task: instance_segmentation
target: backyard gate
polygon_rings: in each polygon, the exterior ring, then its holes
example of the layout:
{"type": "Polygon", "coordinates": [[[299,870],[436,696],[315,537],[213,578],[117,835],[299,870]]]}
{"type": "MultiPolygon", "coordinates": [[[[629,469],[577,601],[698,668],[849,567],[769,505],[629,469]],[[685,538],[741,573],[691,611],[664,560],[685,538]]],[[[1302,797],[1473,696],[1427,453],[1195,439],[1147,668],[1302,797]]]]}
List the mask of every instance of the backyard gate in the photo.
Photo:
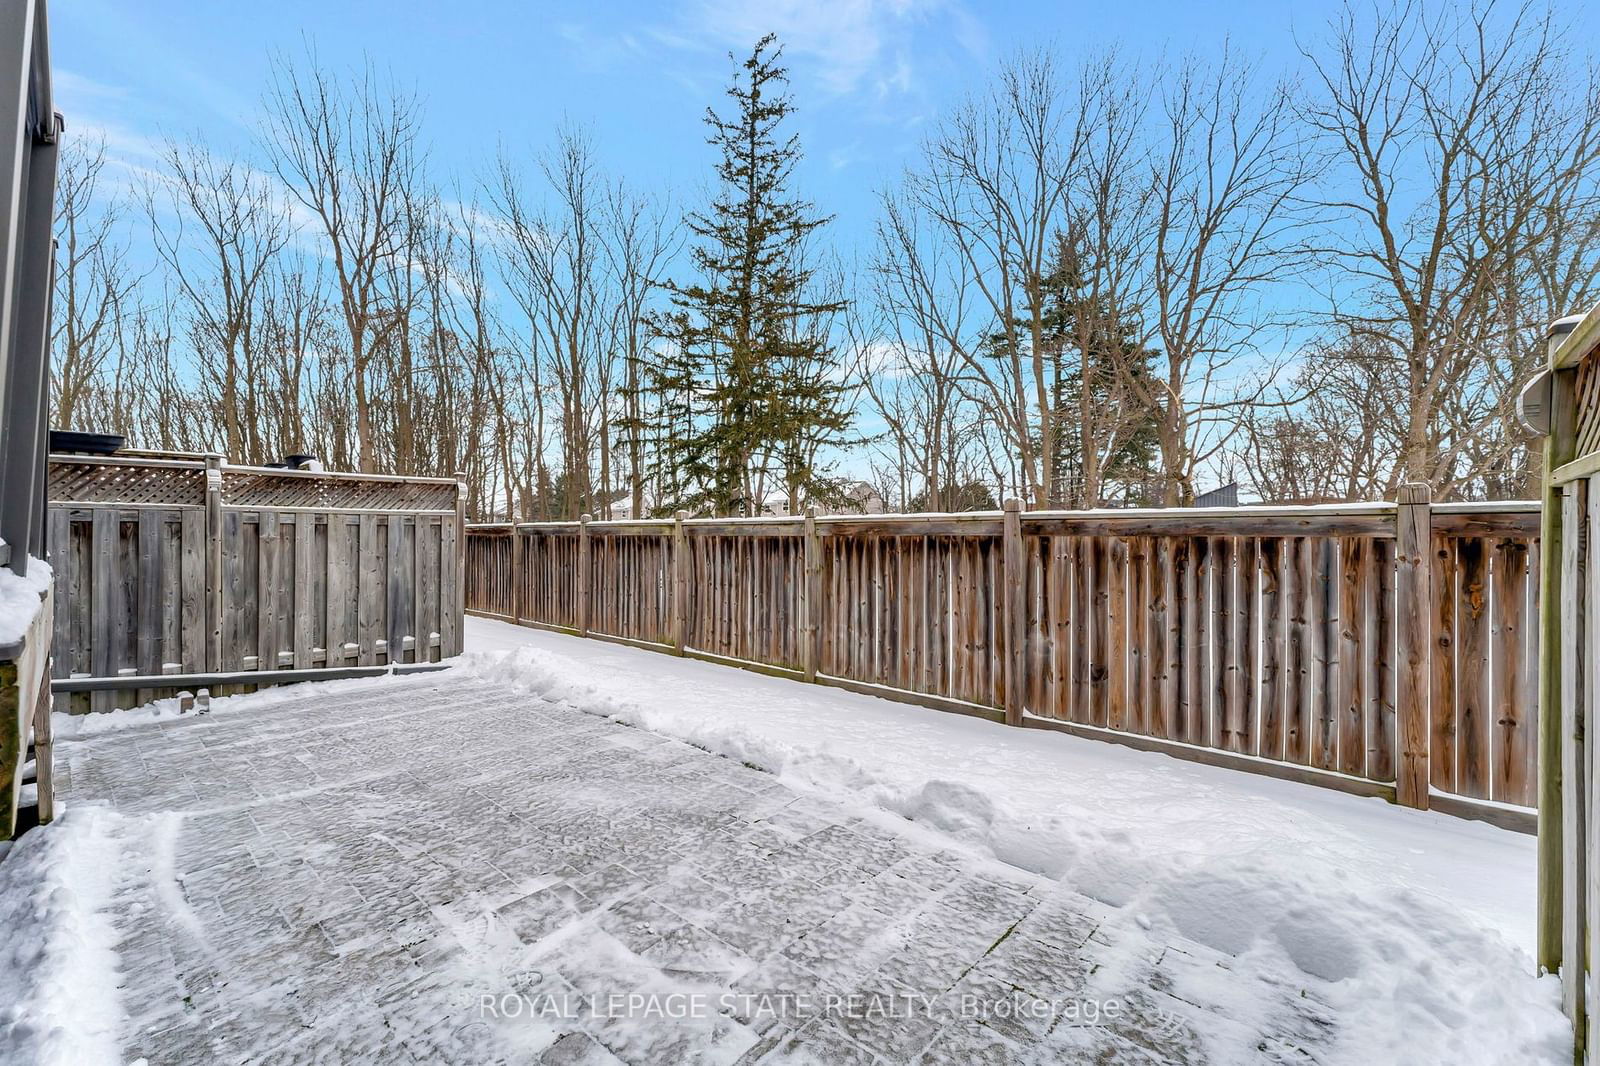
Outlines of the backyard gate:
{"type": "MultiPolygon", "coordinates": [[[[462,644],[461,552],[464,493],[458,480],[230,466],[219,457],[136,454],[50,456],[48,542],[55,578],[55,679],[73,679],[366,666],[433,661],[459,654],[462,644]]],[[[58,709],[99,710],[145,702],[166,687],[143,682],[135,688],[58,695],[58,709]]]]}

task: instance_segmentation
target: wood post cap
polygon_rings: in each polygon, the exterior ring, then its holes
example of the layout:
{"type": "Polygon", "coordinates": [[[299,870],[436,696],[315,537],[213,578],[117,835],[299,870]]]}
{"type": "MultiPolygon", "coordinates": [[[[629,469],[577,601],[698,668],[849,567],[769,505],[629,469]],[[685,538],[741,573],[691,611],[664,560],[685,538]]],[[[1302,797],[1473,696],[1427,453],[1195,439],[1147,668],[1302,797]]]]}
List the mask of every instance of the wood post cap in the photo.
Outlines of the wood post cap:
{"type": "Polygon", "coordinates": [[[1411,505],[1426,504],[1431,502],[1431,487],[1428,483],[1420,482],[1408,482],[1400,486],[1397,495],[1397,503],[1405,505],[1411,505]]]}

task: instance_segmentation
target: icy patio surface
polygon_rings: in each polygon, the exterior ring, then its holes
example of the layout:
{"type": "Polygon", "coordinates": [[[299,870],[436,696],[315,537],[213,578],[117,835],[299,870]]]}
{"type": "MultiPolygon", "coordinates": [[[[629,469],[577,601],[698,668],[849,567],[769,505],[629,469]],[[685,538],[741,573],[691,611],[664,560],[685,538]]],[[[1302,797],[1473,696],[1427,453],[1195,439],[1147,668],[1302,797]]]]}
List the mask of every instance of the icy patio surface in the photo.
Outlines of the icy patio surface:
{"type": "Polygon", "coordinates": [[[1209,1008],[1207,989],[1229,988],[1228,958],[1183,940],[1141,944],[1137,967],[1099,968],[1119,937],[1104,924],[1106,908],[1053,882],[950,847],[906,822],[906,832],[788,788],[771,775],[659,735],[521,694],[494,682],[445,675],[332,696],[314,691],[243,713],[174,720],[94,735],[63,745],[71,821],[93,801],[110,800],[126,866],[111,907],[125,1023],[121,1055],[156,1062],[1094,1062],[1316,1061],[1326,1019],[1314,996],[1249,979],[1270,1026],[1251,1030],[1209,1008]]]}
{"type": "Polygon", "coordinates": [[[219,701],[208,718],[176,717],[172,707],[56,720],[67,816],[22,840],[0,864],[0,972],[26,975],[0,985],[0,1062],[77,1064],[104,1062],[922,1062],[1492,1064],[1571,1061],[1556,980],[1531,976],[1532,839],[1488,826],[1062,735],[1018,729],[669,656],[472,619],[463,664],[444,674],[283,688],[219,701]]]}

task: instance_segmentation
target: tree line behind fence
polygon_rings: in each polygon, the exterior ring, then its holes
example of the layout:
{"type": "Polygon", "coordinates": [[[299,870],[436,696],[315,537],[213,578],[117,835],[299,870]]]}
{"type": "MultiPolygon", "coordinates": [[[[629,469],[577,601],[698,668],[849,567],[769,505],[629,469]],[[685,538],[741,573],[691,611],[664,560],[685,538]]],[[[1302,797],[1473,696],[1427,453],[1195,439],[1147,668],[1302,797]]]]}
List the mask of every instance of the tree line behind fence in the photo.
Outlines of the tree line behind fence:
{"type": "MultiPolygon", "coordinates": [[[[434,661],[462,651],[460,576],[462,495],[454,479],[359,477],[227,467],[217,460],[93,459],[74,456],[52,460],[47,538],[55,579],[54,677],[102,677],[355,666],[434,661]]],[[[169,690],[144,687],[58,697],[60,709],[103,710],[142,703],[169,690]]]]}
{"type": "Polygon", "coordinates": [[[1397,782],[1402,801],[1426,806],[1428,787],[1470,799],[1531,806],[1536,802],[1538,513],[1536,505],[1377,505],[1328,508],[1264,508],[1223,513],[1128,511],[561,523],[468,526],[465,603],[470,612],[689,652],[696,652],[945,700],[1244,755],[1374,782],[1397,782]],[[1403,550],[1407,515],[1423,521],[1414,550],[1403,550]],[[1407,751],[1415,764],[1409,789],[1403,771],[1407,751]]]}
{"type": "MultiPolygon", "coordinates": [[[[65,141],[56,230],[61,245],[53,324],[53,424],[123,433],[141,446],[220,451],[250,463],[308,450],[338,468],[410,474],[465,472],[473,518],[762,513],[772,500],[852,510],[826,483],[865,481],[892,511],[990,510],[1009,492],[1043,508],[1182,503],[1219,480],[1282,503],[1390,498],[1402,480],[1428,481],[1440,500],[1524,497],[1540,467],[1512,410],[1517,387],[1542,363],[1547,323],[1600,297],[1600,84],[1588,74],[1582,25],[1558,6],[1348,1],[1268,63],[1225,46],[1182,55],[1037,47],[970,71],[962,98],[930,116],[869,209],[817,195],[792,116],[824,105],[805,73],[788,88],[774,46],[765,50],[767,144],[735,149],[718,124],[743,121],[740,100],[708,90],[677,112],[691,122],[711,108],[703,192],[585,127],[583,114],[541,143],[430,144],[425,103],[374,63],[348,73],[307,50],[273,58],[254,131],[233,141],[166,139],[147,151],[79,136],[65,141]],[[767,264],[726,293],[729,262],[767,264]],[[727,174],[785,175],[756,185],[727,174]]],[[[702,73],[747,93],[749,76],[720,63],[702,73]]]]}

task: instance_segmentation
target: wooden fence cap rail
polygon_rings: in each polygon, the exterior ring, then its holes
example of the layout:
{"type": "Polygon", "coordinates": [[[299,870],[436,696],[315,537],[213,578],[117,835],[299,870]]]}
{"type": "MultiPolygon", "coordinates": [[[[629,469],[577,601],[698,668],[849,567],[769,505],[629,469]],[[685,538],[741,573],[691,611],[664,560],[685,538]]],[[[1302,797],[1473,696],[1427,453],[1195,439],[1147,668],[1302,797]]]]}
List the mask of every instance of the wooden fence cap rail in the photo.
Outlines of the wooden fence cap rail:
{"type": "Polygon", "coordinates": [[[397,484],[439,486],[454,486],[458,483],[454,477],[431,477],[324,470],[310,470],[254,466],[224,463],[223,470],[225,475],[238,474],[278,478],[363,481],[397,484]]]}
{"type": "Polygon", "coordinates": [[[591,531],[600,533],[613,532],[646,531],[656,533],[672,530],[675,521],[670,518],[658,519],[625,519],[591,520],[588,525],[591,531]]]}
{"type": "Polygon", "coordinates": [[[1509,501],[1476,501],[1441,503],[1432,503],[1431,507],[1434,514],[1540,514],[1542,503],[1537,500],[1511,500],[1509,501]]]}
{"type": "MultiPolygon", "coordinates": [[[[1381,517],[1391,515],[1396,507],[1391,501],[1305,505],[1250,505],[1234,507],[1112,508],[1085,510],[1040,510],[1023,512],[1024,521],[1040,518],[1144,521],[1154,518],[1173,519],[1181,518],[1232,519],[1246,520],[1254,518],[1339,516],[1344,517],[1381,517]]],[[[987,512],[996,516],[1000,512],[987,512]]]]}
{"type": "Polygon", "coordinates": [[[803,513],[795,515],[759,516],[744,518],[722,517],[694,517],[685,519],[685,526],[704,526],[736,522],[746,526],[781,526],[798,524],[804,521],[803,513]]]}
{"type": "MultiPolygon", "coordinates": [[[[1258,522],[1266,535],[1284,532],[1376,532],[1395,517],[1397,503],[1381,502],[1307,505],[1266,505],[1225,508],[1141,508],[1078,510],[1020,510],[1024,530],[1080,528],[1086,533],[1127,527],[1130,532],[1145,530],[1180,533],[1185,529],[1248,533],[1258,522]]],[[[999,530],[1005,510],[992,511],[814,515],[819,533],[904,531],[909,533],[954,532],[992,533],[999,530]]],[[[711,535],[778,535],[803,532],[805,515],[782,516],[685,518],[682,523],[687,531],[711,535]]],[[[1521,529],[1525,516],[1538,516],[1540,502],[1519,500],[1433,504],[1434,514],[1460,517],[1460,521],[1507,519],[1508,529],[1521,529]]],[[[586,523],[579,521],[543,521],[535,522],[468,522],[467,529],[484,533],[516,531],[551,534],[577,534],[586,523]]],[[[674,518],[588,520],[587,527],[593,533],[664,534],[675,526],[674,518]]]]}
{"type": "Polygon", "coordinates": [[[1023,533],[1031,535],[1134,537],[1146,536],[1163,537],[1324,537],[1359,536],[1391,539],[1394,535],[1393,511],[1383,514],[1320,514],[1298,513],[1248,516],[1236,515],[1211,516],[1206,508],[1182,514],[1149,514],[1138,516],[1118,516],[1112,511],[1102,516],[1031,514],[1020,515],[1023,533]]]}
{"type": "Polygon", "coordinates": [[[59,464],[203,470],[207,464],[203,458],[155,458],[119,453],[115,455],[104,455],[69,453],[49,453],[48,460],[51,465],[59,464]]]}
{"type": "Polygon", "coordinates": [[[577,533],[581,527],[581,523],[576,521],[568,521],[564,522],[519,522],[512,524],[512,528],[519,532],[552,533],[577,533]]]}
{"type": "Polygon", "coordinates": [[[715,518],[685,519],[683,526],[686,534],[692,536],[745,536],[749,537],[796,536],[803,534],[805,527],[805,519],[799,516],[793,517],[767,517],[744,519],[721,519],[715,518]]]}
{"type": "Polygon", "coordinates": [[[915,515],[838,515],[816,518],[818,533],[826,537],[846,536],[858,533],[900,535],[994,536],[1001,532],[1003,512],[971,512],[957,515],[937,514],[915,515]]]}
{"type": "Polygon", "coordinates": [[[997,520],[1004,512],[997,510],[984,511],[944,512],[896,512],[872,514],[842,514],[816,515],[816,521],[820,524],[847,522],[856,522],[865,520],[890,522],[911,521],[967,521],[976,522],[997,520]]]}
{"type": "Polygon", "coordinates": [[[1571,318],[1578,318],[1565,332],[1552,331],[1560,340],[1554,343],[1549,353],[1549,366],[1553,369],[1562,369],[1576,366],[1596,350],[1600,350],[1600,303],[1580,316],[1568,316],[1559,322],[1565,325],[1571,318]]]}

